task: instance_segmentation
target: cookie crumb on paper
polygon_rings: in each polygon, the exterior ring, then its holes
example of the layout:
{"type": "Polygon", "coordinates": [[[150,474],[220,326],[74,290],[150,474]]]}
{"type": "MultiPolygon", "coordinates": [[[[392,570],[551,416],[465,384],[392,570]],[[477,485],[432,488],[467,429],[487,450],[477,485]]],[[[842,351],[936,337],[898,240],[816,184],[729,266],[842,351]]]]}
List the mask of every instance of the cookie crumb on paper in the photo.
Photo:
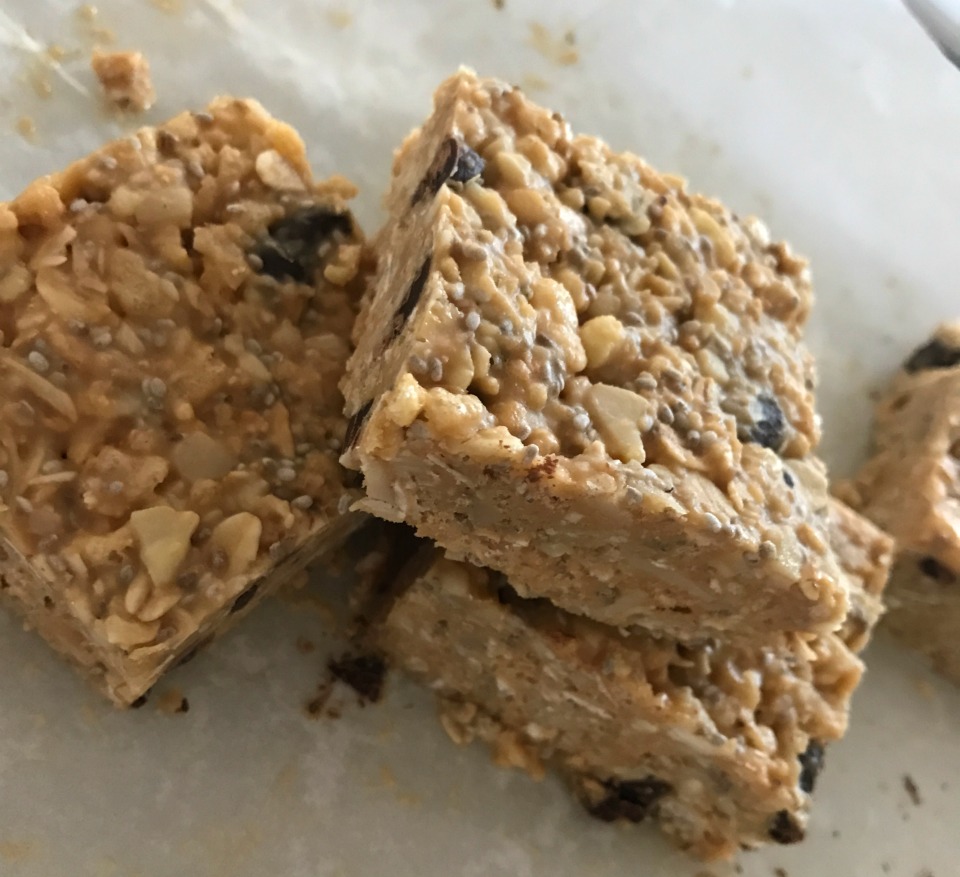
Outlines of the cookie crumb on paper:
{"type": "Polygon", "coordinates": [[[95,50],[91,60],[91,66],[101,85],[107,99],[120,110],[137,113],[149,109],[155,101],[156,95],[150,74],[149,63],[142,53],[133,51],[113,52],[106,53],[95,50]]]}

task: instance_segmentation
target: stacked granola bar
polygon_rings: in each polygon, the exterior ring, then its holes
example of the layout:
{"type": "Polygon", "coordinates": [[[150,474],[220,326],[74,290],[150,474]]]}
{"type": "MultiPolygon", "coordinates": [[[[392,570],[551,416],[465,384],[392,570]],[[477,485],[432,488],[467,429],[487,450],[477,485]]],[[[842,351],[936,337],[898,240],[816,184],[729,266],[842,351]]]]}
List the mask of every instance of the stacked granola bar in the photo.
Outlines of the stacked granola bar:
{"type": "Polygon", "coordinates": [[[408,138],[396,155],[377,276],[359,316],[344,390],[351,419],[343,462],[363,473],[366,495],[357,507],[389,520],[406,522],[435,543],[381,599],[370,636],[390,658],[442,694],[446,726],[460,739],[479,736],[494,742],[503,760],[537,769],[546,760],[565,773],[591,810],[604,818],[653,816],[678,844],[710,859],[770,840],[788,844],[803,838],[809,800],[825,744],[841,736],[862,666],[857,656],[879,614],[891,547],[882,532],[828,496],[825,468],[818,459],[813,364],[801,337],[812,299],[807,265],[754,220],[743,220],[630,154],[617,154],[595,137],[575,136],[561,117],[532,103],[515,88],[462,71],[439,87],[430,119],[408,138]]]}

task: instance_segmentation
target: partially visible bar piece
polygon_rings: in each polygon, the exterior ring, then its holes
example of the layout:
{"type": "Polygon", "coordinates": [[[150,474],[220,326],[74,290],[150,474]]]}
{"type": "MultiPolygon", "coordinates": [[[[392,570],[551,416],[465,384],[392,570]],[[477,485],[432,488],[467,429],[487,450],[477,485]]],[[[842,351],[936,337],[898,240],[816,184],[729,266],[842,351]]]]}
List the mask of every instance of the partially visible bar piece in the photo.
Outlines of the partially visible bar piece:
{"type": "Polygon", "coordinates": [[[753,638],[786,630],[831,632],[847,614],[848,596],[828,538],[826,477],[813,453],[819,439],[812,360],[801,339],[812,297],[806,263],[782,243],[772,243],[760,221],[739,219],[716,201],[687,191],[681,179],[659,173],[634,155],[616,153],[595,137],[575,136],[560,116],[533,104],[516,88],[462,71],[439,86],[430,120],[408,138],[396,157],[377,282],[357,323],[357,347],[344,385],[352,426],[344,463],[363,472],[367,496],[360,507],[389,520],[404,521],[461,558],[503,571],[523,596],[544,597],[567,610],[619,627],[646,625],[689,637],[707,630],[753,638]]]}
{"type": "Polygon", "coordinates": [[[367,258],[362,238],[346,206],[354,188],[342,179],[313,183],[299,136],[251,101],[222,98],[200,113],[187,113],[106,146],[60,173],[37,181],[0,211],[0,593],[57,649],[72,660],[119,705],[138,701],[166,668],[187,657],[295,571],[341,539],[357,520],[339,513],[349,501],[338,460],[346,427],[339,384],[350,349],[349,339],[367,258]]]}
{"type": "Polygon", "coordinates": [[[887,628],[907,645],[926,655],[936,670],[960,685],[960,322],[940,326],[931,339],[912,352],[876,408],[873,455],[851,484],[844,487],[844,497],[894,537],[898,551],[888,594],[887,628]]]}
{"type": "Polygon", "coordinates": [[[879,614],[878,602],[890,563],[891,541],[868,522],[832,500],[833,536],[852,597],[851,623],[835,633],[812,637],[785,633],[768,646],[738,646],[713,639],[687,643],[641,630],[628,634],[562,611],[543,600],[523,600],[500,574],[451,560],[430,546],[412,563],[421,565],[385,596],[368,635],[389,659],[440,695],[443,724],[455,740],[484,739],[493,746],[497,762],[540,774],[547,764],[562,772],[591,813],[605,820],[654,818],[673,842],[704,859],[729,858],[741,847],[798,842],[805,835],[811,794],[827,744],[840,738],[847,727],[849,703],[864,668],[854,652],[864,646],[879,614]]]}

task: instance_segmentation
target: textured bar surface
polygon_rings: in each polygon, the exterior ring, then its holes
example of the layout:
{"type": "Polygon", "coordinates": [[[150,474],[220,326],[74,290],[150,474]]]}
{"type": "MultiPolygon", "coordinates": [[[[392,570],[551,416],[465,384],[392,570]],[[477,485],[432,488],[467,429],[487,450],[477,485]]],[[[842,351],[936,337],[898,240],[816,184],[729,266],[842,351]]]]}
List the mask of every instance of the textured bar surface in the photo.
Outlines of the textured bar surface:
{"type": "Polygon", "coordinates": [[[692,644],[640,631],[625,636],[614,629],[557,609],[544,600],[522,600],[499,574],[451,560],[429,547],[433,565],[386,598],[370,634],[390,660],[439,693],[442,722],[455,740],[483,739],[493,746],[497,762],[540,773],[548,763],[565,774],[590,811],[604,820],[655,818],[675,843],[704,858],[730,857],[741,846],[796,842],[804,837],[811,793],[826,745],[844,735],[850,699],[863,669],[855,652],[864,646],[879,615],[879,600],[890,564],[891,541],[865,520],[832,501],[836,525],[832,530],[854,602],[850,620],[839,633],[814,637],[786,634],[764,647],[732,646],[714,638],[692,644]]]}
{"type": "Polygon", "coordinates": [[[144,694],[164,669],[184,657],[350,528],[354,515],[340,516],[345,484],[338,462],[346,427],[340,390],[365,262],[364,244],[346,207],[354,188],[341,179],[313,183],[299,136],[253,102],[223,98],[201,113],[189,113],[112,143],[55,175],[38,180],[0,210],[0,589],[54,647],[74,660],[114,701],[126,705],[144,694]]]}
{"type": "Polygon", "coordinates": [[[439,87],[432,118],[409,137],[396,156],[377,282],[357,323],[357,346],[344,387],[353,426],[345,464],[363,471],[368,497],[361,507],[388,519],[405,521],[461,558],[502,570],[520,592],[617,626],[645,624],[687,636],[706,628],[752,636],[789,629],[827,632],[840,623],[849,608],[843,580],[828,544],[826,478],[813,452],[819,438],[812,361],[800,338],[811,300],[807,266],[755,220],[739,220],[716,201],[687,192],[681,179],[658,173],[636,156],[614,153],[598,139],[573,135],[561,117],[531,103],[515,88],[462,71],[439,87]]]}

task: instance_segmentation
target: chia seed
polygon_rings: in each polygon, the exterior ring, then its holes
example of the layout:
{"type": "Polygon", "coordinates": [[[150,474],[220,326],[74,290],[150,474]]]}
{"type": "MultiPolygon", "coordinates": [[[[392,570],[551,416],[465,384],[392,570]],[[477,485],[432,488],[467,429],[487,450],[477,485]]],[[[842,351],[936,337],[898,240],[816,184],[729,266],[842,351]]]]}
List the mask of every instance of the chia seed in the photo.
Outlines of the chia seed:
{"type": "Polygon", "coordinates": [[[132,565],[126,564],[120,568],[118,575],[118,583],[122,586],[126,586],[131,583],[135,575],[135,571],[132,565]]]}
{"type": "Polygon", "coordinates": [[[528,466],[532,464],[539,455],[540,451],[537,445],[532,444],[525,447],[523,452],[522,459],[523,464],[528,466]]]}
{"type": "Polygon", "coordinates": [[[284,482],[291,482],[295,480],[297,476],[295,470],[289,467],[282,467],[277,470],[276,475],[277,480],[284,482]]]}
{"type": "Polygon", "coordinates": [[[468,331],[475,332],[479,327],[481,322],[481,318],[478,312],[472,311],[466,315],[465,324],[468,331]]]}
{"type": "Polygon", "coordinates": [[[657,379],[651,374],[646,372],[640,374],[635,380],[635,385],[642,390],[655,390],[658,385],[657,379]]]}
{"type": "Polygon", "coordinates": [[[300,495],[291,501],[291,506],[301,510],[308,510],[313,504],[313,498],[307,495],[300,495]]]}

